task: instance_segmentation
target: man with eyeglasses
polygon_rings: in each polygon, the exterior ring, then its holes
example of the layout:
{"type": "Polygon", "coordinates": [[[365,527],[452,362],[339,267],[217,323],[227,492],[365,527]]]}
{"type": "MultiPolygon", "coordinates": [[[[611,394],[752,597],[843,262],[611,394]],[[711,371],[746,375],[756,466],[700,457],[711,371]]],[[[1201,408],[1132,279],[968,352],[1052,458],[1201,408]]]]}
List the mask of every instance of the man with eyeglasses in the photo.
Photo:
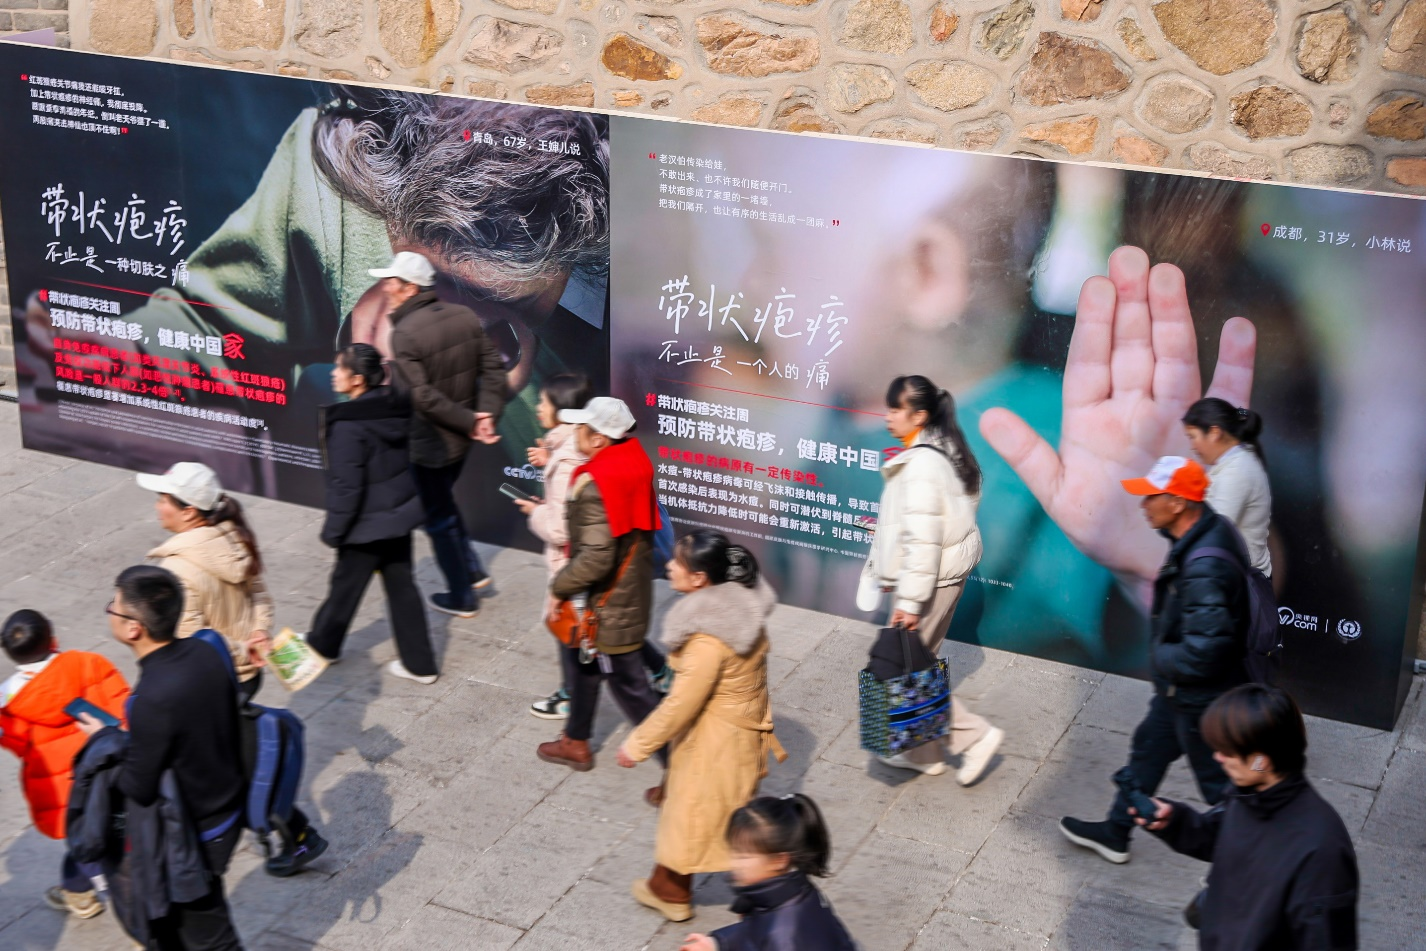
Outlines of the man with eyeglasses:
{"type": "MultiPolygon", "coordinates": [[[[223,892],[222,877],[244,828],[241,813],[245,786],[241,762],[236,687],[224,659],[206,642],[175,637],[184,602],[182,586],[172,572],[153,566],[134,566],[117,576],[115,596],[105,609],[113,637],[133,650],[141,673],[128,708],[129,738],[116,785],[131,807],[147,808],[159,803],[166,774],[170,774],[187,817],[200,844],[204,869],[185,877],[166,869],[166,914],[147,921],[151,946],[160,949],[211,949],[215,951],[241,951],[223,892]],[[196,891],[201,896],[195,900],[173,900],[196,891]]],[[[79,726],[90,736],[106,728],[97,718],[81,713],[79,726]]],[[[154,895],[136,895],[149,914],[155,906],[154,895]]],[[[165,840],[164,860],[172,843],[165,840]]]]}

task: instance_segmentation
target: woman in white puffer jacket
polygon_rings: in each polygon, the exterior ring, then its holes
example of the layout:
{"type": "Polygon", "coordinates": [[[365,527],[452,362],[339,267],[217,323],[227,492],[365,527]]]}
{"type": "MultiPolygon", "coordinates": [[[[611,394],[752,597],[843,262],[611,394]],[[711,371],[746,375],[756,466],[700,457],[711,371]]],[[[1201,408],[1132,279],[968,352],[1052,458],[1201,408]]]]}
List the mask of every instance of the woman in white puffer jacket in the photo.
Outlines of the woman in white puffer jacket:
{"type": "MultiPolygon", "coordinates": [[[[966,580],[982,556],[982,542],[975,519],[980,497],[980,470],[957,422],[953,398],[922,376],[901,376],[888,388],[886,426],[906,447],[882,466],[884,485],[873,544],[862,574],[857,606],[874,611],[883,592],[892,597],[890,623],[918,632],[933,655],[944,640],[966,580]]],[[[882,760],[886,765],[936,775],[944,772],[946,747],[961,758],[956,780],[966,786],[981,778],[1002,739],[1003,732],[964,707],[953,693],[950,737],[882,760]]]]}

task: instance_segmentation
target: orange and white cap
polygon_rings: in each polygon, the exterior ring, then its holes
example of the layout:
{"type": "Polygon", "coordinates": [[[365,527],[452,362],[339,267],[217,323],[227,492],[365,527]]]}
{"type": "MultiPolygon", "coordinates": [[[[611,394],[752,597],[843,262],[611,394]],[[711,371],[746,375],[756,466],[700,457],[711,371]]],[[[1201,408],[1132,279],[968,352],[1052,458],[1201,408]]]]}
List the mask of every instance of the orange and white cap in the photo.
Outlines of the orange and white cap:
{"type": "Polygon", "coordinates": [[[1133,495],[1144,496],[1168,494],[1180,497],[1193,502],[1203,502],[1209,483],[1206,472],[1198,462],[1181,456],[1160,457],[1145,477],[1125,480],[1121,483],[1126,491],[1133,495]]]}

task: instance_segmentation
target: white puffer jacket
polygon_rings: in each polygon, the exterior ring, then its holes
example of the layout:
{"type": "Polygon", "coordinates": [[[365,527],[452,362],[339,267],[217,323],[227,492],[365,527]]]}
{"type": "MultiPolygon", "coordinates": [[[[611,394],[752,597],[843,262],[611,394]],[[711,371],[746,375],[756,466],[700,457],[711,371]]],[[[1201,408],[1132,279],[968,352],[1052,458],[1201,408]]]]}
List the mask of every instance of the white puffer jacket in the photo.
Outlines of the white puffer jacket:
{"type": "Polygon", "coordinates": [[[915,444],[882,465],[884,485],[872,548],[863,571],[861,589],[888,588],[894,591],[893,608],[920,615],[936,589],[964,580],[980,560],[983,542],[975,520],[980,496],[968,493],[948,456],[927,445],[924,434],[915,444]]]}

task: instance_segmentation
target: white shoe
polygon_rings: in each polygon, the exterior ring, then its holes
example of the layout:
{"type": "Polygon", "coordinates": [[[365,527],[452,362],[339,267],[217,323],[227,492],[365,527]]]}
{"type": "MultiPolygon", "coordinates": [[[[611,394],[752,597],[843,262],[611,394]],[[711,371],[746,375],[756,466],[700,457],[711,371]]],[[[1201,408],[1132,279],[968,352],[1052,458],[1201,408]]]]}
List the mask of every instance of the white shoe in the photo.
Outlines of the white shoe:
{"type": "Polygon", "coordinates": [[[918,771],[924,774],[934,776],[943,774],[946,770],[946,765],[942,761],[926,764],[916,763],[906,758],[905,754],[897,754],[887,757],[878,755],[876,758],[884,765],[893,768],[918,771]]]}
{"type": "Polygon", "coordinates": [[[963,786],[972,785],[982,777],[1004,738],[1004,732],[999,728],[992,726],[986,734],[963,753],[961,757],[961,763],[956,776],[957,782],[963,786]]]}
{"type": "Polygon", "coordinates": [[[392,661],[387,668],[388,673],[400,678],[407,679],[425,685],[434,684],[438,679],[438,675],[417,675],[411,672],[398,659],[392,661]]]}

